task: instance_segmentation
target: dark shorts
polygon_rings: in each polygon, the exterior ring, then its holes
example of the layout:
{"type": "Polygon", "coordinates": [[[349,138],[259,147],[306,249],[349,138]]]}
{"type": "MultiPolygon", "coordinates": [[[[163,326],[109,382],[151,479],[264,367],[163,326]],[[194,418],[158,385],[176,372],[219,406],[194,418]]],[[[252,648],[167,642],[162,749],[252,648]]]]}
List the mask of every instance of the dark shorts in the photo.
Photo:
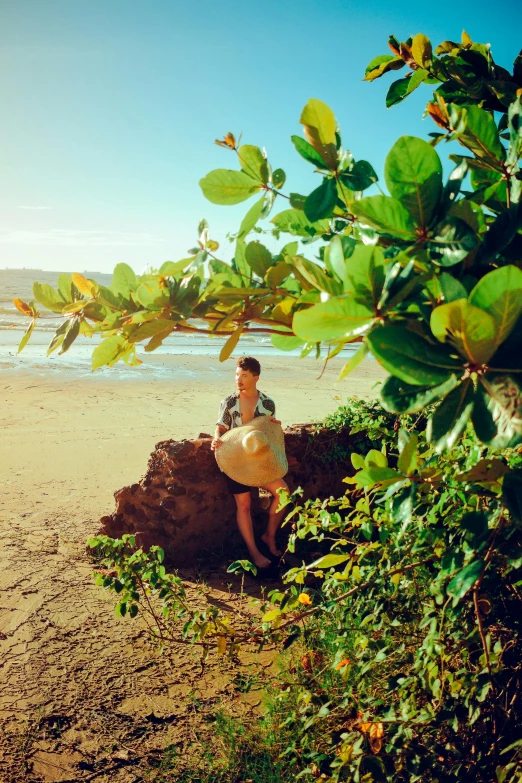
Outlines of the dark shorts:
{"type": "Polygon", "coordinates": [[[228,475],[224,474],[228,490],[230,494],[242,494],[251,491],[252,487],[242,484],[231,479],[228,475]]]}

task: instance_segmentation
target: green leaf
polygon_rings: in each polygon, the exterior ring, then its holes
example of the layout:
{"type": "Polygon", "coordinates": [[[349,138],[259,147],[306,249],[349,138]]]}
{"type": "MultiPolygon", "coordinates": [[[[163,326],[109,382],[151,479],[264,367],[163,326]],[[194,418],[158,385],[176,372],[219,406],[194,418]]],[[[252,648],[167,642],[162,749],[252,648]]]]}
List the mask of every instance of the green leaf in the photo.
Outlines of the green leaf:
{"type": "Polygon", "coordinates": [[[486,311],[494,320],[496,325],[495,342],[498,346],[509,336],[522,312],[522,271],[516,266],[508,265],[489,272],[478,282],[469,295],[469,302],[474,306],[486,311]]]}
{"type": "Polygon", "coordinates": [[[386,97],[386,107],[389,108],[403,100],[408,93],[408,90],[411,76],[410,78],[402,78],[395,81],[390,85],[386,97]]]}
{"type": "Polygon", "coordinates": [[[449,303],[467,297],[467,293],[466,289],[459,280],[454,277],[450,273],[442,272],[439,277],[438,280],[440,284],[441,293],[445,303],[449,303]]]}
{"type": "Polygon", "coordinates": [[[137,279],[135,274],[131,267],[125,263],[120,263],[116,265],[113,274],[111,289],[117,294],[121,294],[125,299],[129,299],[131,293],[135,291],[138,285],[137,279]]]}
{"type": "Polygon", "coordinates": [[[378,181],[377,175],[370,163],[364,160],[354,162],[348,171],[344,171],[340,176],[341,182],[347,186],[352,191],[363,191],[378,181]]]}
{"type": "Polygon", "coordinates": [[[238,153],[239,160],[242,170],[253,179],[263,184],[267,184],[268,180],[268,167],[267,162],[259,147],[251,145],[244,145],[239,148],[238,153]]]}
{"type": "Polygon", "coordinates": [[[522,96],[518,96],[510,105],[508,109],[508,123],[510,138],[507,156],[506,160],[506,164],[512,168],[516,167],[519,159],[522,154],[522,96]]]}
{"type": "Polygon", "coordinates": [[[359,348],[342,368],[337,380],[340,381],[346,377],[362,363],[369,353],[369,349],[365,341],[363,342],[359,348]]]}
{"type": "Polygon", "coordinates": [[[264,205],[264,197],[263,197],[253,205],[248,211],[242,220],[237,238],[239,240],[244,239],[257,223],[260,218],[264,205]]]}
{"type": "Polygon", "coordinates": [[[52,338],[47,350],[47,356],[49,356],[62,344],[64,339],[65,333],[69,325],[69,319],[64,319],[64,320],[57,329],[55,333],[52,338]]]}
{"type": "Polygon", "coordinates": [[[324,177],[321,185],[308,196],[304,204],[304,212],[309,221],[313,223],[317,221],[331,216],[337,201],[337,188],[335,179],[324,177]]]}
{"type": "Polygon", "coordinates": [[[399,201],[388,196],[374,195],[351,203],[351,210],[362,222],[393,236],[406,241],[411,241],[414,237],[414,226],[411,216],[399,201]]]}
{"type": "Polygon", "coordinates": [[[149,277],[142,283],[138,287],[134,293],[133,297],[140,305],[146,309],[155,310],[160,310],[169,305],[170,299],[169,288],[161,286],[161,282],[159,278],[155,278],[149,277]]]}
{"type": "Polygon", "coordinates": [[[404,475],[395,470],[388,467],[383,467],[374,465],[366,466],[355,475],[354,480],[358,488],[370,489],[377,485],[390,486],[404,480],[404,475]]]}
{"type": "Polygon", "coordinates": [[[457,129],[452,136],[479,158],[499,170],[505,158],[505,151],[500,139],[494,117],[487,111],[476,105],[469,105],[465,107],[459,107],[454,104],[449,104],[447,108],[450,112],[452,126],[457,129]]]}
{"type": "Polygon", "coordinates": [[[279,168],[273,171],[272,178],[272,183],[275,188],[279,189],[283,187],[286,181],[286,174],[283,169],[279,168]]]}
{"type": "Polygon", "coordinates": [[[483,539],[488,535],[488,516],[485,512],[477,511],[471,511],[464,514],[459,521],[459,526],[467,532],[467,538],[471,545],[475,547],[479,545],[483,539]]]}
{"type": "Polygon", "coordinates": [[[405,64],[401,57],[389,55],[379,55],[372,60],[366,68],[364,80],[368,81],[372,81],[381,76],[385,73],[391,70],[397,70],[403,68],[405,64]]]}
{"type": "Polygon", "coordinates": [[[167,277],[168,276],[175,277],[193,262],[193,258],[186,258],[188,259],[183,259],[177,262],[167,261],[162,264],[158,271],[159,275],[167,277]]]}
{"type": "Polygon", "coordinates": [[[475,431],[479,439],[493,448],[504,448],[513,447],[522,442],[522,389],[514,376],[506,375],[493,375],[489,374],[480,378],[472,420],[475,431]]]}
{"type": "Polygon", "coordinates": [[[496,351],[497,345],[497,326],[493,317],[483,310],[471,304],[465,299],[460,299],[437,307],[431,312],[430,326],[435,337],[441,342],[447,342],[452,346],[457,349],[460,354],[474,364],[479,365],[486,364],[496,351]]]}
{"type": "Polygon", "coordinates": [[[301,256],[285,256],[286,264],[290,264],[299,271],[302,276],[314,287],[333,296],[337,296],[342,293],[342,287],[338,280],[332,277],[327,275],[325,270],[317,264],[301,256]]]}
{"type": "Polygon", "coordinates": [[[307,141],[296,135],[291,136],[291,140],[299,154],[306,160],[320,169],[326,169],[328,168],[321,156],[307,141]]]}
{"type": "Polygon", "coordinates": [[[121,335],[116,334],[103,339],[101,343],[94,349],[92,356],[92,371],[106,365],[113,366],[124,351],[127,346],[125,338],[121,335]]]}
{"type": "Polygon", "coordinates": [[[20,342],[18,347],[17,354],[19,354],[24,348],[28,342],[33,331],[36,322],[34,318],[30,323],[23,336],[20,342]]]}
{"type": "Polygon", "coordinates": [[[431,219],[436,210],[442,193],[442,165],[436,150],[428,143],[422,139],[411,136],[403,136],[397,140],[388,154],[385,163],[385,180],[391,195],[401,203],[412,217],[417,226],[426,227],[430,224],[431,219]]]}
{"type": "Polygon", "coordinates": [[[400,471],[406,475],[410,475],[416,470],[418,455],[418,437],[417,433],[412,433],[408,438],[403,448],[400,453],[397,465],[399,471],[400,471]]]}
{"type": "Polygon", "coordinates": [[[473,382],[468,378],[448,394],[440,405],[436,408],[435,412],[428,422],[427,433],[427,440],[435,446],[436,450],[440,452],[447,448],[451,449],[455,444],[469,421],[475,401],[473,382]]]}
{"type": "Polygon", "coordinates": [[[68,320],[68,326],[64,334],[64,336],[59,353],[60,355],[66,352],[71,346],[75,340],[78,336],[80,331],[80,319],[76,317],[68,320]]]}
{"type": "Polygon", "coordinates": [[[393,376],[389,377],[382,387],[380,394],[380,400],[385,410],[395,413],[412,413],[421,411],[428,405],[442,398],[458,384],[458,378],[453,374],[444,383],[434,386],[425,386],[411,385],[393,376]]]}
{"type": "Polygon", "coordinates": [[[199,184],[206,198],[213,203],[223,205],[231,205],[240,203],[246,200],[261,189],[261,184],[243,171],[235,171],[223,169],[217,169],[212,171],[200,180],[199,184]]]}
{"type": "Polygon", "coordinates": [[[460,600],[474,585],[482,573],[484,568],[484,562],[482,559],[474,560],[457,573],[450,582],[447,589],[448,594],[453,597],[453,606],[456,606],[460,600]]]}
{"type": "Polygon", "coordinates": [[[292,334],[286,334],[283,332],[276,334],[272,332],[271,339],[272,344],[277,350],[287,351],[291,351],[302,346],[305,343],[302,339],[292,334]]]}
{"type": "Polygon", "coordinates": [[[477,237],[472,228],[462,219],[450,214],[436,226],[426,245],[432,260],[440,266],[452,266],[462,261],[477,244],[477,237]]]}
{"type": "Polygon", "coordinates": [[[268,270],[272,266],[273,260],[272,255],[268,249],[258,241],[252,241],[246,246],[245,255],[246,261],[254,273],[260,278],[264,278],[268,270]]]}
{"type": "Polygon", "coordinates": [[[325,219],[314,223],[308,220],[304,212],[299,209],[289,209],[277,214],[271,221],[278,230],[290,233],[296,236],[311,237],[324,234],[330,231],[329,221],[325,219]]]}
{"type": "Polygon", "coordinates": [[[61,273],[58,279],[58,291],[62,298],[65,303],[70,303],[73,299],[72,287],[73,287],[71,275],[65,273],[61,273]]]}
{"type": "Polygon", "coordinates": [[[374,318],[374,313],[368,308],[351,297],[349,298],[333,298],[325,302],[318,303],[309,308],[298,311],[293,318],[293,332],[306,342],[332,341],[342,338],[354,337],[367,331],[374,318]]]}
{"type": "Polygon", "coordinates": [[[234,257],[234,263],[237,270],[243,277],[243,284],[247,284],[252,275],[252,271],[246,260],[246,243],[241,239],[237,239],[234,257]]]}
{"type": "Polygon", "coordinates": [[[219,361],[222,362],[229,358],[236,346],[243,331],[245,325],[240,323],[235,330],[229,337],[220,352],[219,361]]]}
{"type": "Polygon", "coordinates": [[[337,124],[334,113],[329,106],[319,99],[311,98],[306,105],[303,110],[300,117],[300,121],[303,125],[304,133],[306,138],[311,145],[319,154],[329,169],[335,170],[337,163],[336,136],[337,124]]]}
{"type": "Polygon", "coordinates": [[[389,324],[374,328],[366,338],[372,352],[378,361],[393,375],[409,384],[422,387],[435,386],[447,381],[452,374],[463,372],[462,366],[449,355],[446,348],[430,343],[420,335],[407,328],[406,324],[389,324]]]}
{"type": "Polygon", "coordinates": [[[432,46],[429,38],[422,34],[416,34],[413,39],[411,49],[413,58],[417,64],[423,68],[429,67],[432,61],[432,46]]]}
{"type": "Polygon", "coordinates": [[[290,265],[283,261],[279,261],[273,266],[269,268],[265,276],[267,286],[271,287],[277,287],[291,274],[292,268],[290,265]]]}
{"type": "Polygon", "coordinates": [[[503,482],[502,499],[512,517],[518,524],[522,524],[522,469],[519,468],[508,473],[504,476],[503,482]]]}
{"type": "Polygon", "coordinates": [[[131,332],[127,338],[129,343],[135,343],[145,339],[149,339],[172,325],[172,321],[165,319],[160,319],[156,318],[156,319],[149,321],[138,326],[138,328],[131,332]]]}
{"type": "Polygon", "coordinates": [[[354,293],[359,301],[363,301],[366,305],[374,310],[376,309],[382,293],[385,277],[385,262],[382,248],[372,245],[357,244],[354,249],[347,265],[347,281],[346,288],[354,293]]]}
{"type": "Polygon", "coordinates": [[[33,286],[33,293],[36,300],[42,305],[53,312],[62,313],[64,302],[60,294],[47,284],[42,284],[35,282],[33,286]]]}
{"type": "Polygon", "coordinates": [[[310,569],[325,569],[329,568],[334,567],[349,560],[351,556],[350,554],[335,554],[331,553],[326,555],[311,563],[308,567],[310,569]]]}

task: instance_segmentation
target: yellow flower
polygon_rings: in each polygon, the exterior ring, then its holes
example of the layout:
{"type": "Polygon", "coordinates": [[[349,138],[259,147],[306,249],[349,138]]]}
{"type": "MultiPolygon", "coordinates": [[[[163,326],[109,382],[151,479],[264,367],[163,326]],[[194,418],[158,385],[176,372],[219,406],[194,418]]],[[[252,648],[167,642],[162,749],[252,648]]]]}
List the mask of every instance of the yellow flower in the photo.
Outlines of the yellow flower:
{"type": "Polygon", "coordinates": [[[301,593],[298,597],[298,601],[303,605],[311,606],[312,605],[312,601],[309,595],[305,593],[301,593]]]}

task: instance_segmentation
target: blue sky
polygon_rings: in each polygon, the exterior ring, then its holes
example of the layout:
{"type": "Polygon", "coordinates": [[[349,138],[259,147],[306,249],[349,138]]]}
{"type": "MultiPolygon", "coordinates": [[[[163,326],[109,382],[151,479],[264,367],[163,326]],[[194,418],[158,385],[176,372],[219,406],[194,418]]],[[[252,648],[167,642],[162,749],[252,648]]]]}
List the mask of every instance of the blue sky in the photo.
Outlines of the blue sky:
{"type": "MultiPolygon", "coordinates": [[[[266,147],[271,163],[287,170],[287,190],[308,192],[317,184],[311,167],[296,155],[289,136],[300,131],[299,114],[309,97],[318,97],[332,105],[340,124],[344,143],[358,159],[367,158],[380,174],[387,150],[403,133],[424,136],[435,128],[421,116],[430,88],[421,88],[403,104],[388,111],[383,103],[390,77],[371,84],[361,82],[365,66],[375,55],[387,52],[386,40],[391,32],[401,39],[422,31],[436,44],[446,38],[458,38],[464,27],[476,41],[492,43],[495,60],[509,68],[522,43],[520,3],[511,0],[487,5],[479,1],[426,3],[347,0],[269,0],[263,3],[157,0],[0,0],[0,78],[2,85],[0,232],[1,267],[33,267],[51,270],[110,271],[117,262],[128,261],[136,270],[184,257],[194,242],[197,223],[203,215],[210,221],[212,236],[222,244],[224,258],[231,254],[225,233],[236,230],[249,203],[234,208],[214,206],[204,199],[197,181],[212,168],[236,168],[234,156],[212,143],[227,131],[243,132],[243,141],[266,147]]],[[[449,150],[438,147],[444,158],[449,150]]]]}

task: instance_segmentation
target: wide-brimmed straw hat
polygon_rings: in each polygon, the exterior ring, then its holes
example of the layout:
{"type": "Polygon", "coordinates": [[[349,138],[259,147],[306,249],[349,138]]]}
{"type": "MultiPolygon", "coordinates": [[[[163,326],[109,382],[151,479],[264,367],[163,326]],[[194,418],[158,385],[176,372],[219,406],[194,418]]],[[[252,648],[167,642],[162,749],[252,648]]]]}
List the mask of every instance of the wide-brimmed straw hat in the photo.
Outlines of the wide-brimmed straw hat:
{"type": "Polygon", "coordinates": [[[246,424],[229,430],[221,437],[222,443],[215,452],[217,462],[222,471],[236,482],[253,487],[261,487],[283,477],[288,472],[288,464],[285,452],[284,435],[281,425],[273,423],[266,415],[255,418],[246,424]]]}

